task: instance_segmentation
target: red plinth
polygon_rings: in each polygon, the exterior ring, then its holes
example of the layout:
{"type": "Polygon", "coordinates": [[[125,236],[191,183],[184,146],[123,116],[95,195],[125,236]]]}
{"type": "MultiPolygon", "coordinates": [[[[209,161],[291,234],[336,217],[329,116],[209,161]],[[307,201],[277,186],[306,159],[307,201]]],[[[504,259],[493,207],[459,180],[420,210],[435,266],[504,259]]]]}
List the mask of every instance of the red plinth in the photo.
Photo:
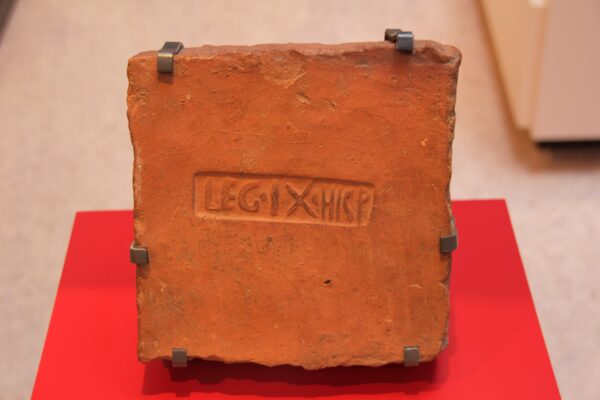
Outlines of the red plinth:
{"type": "Polygon", "coordinates": [[[131,211],[78,213],[76,219],[32,396],[33,399],[164,399],[182,397],[209,399],[235,398],[239,399],[270,398],[335,397],[347,399],[403,397],[431,399],[559,399],[559,394],[531,297],[504,201],[458,201],[453,204],[459,236],[459,249],[455,252],[451,280],[451,302],[450,345],[434,362],[411,368],[396,365],[377,368],[355,367],[308,371],[288,366],[271,368],[249,364],[229,365],[216,362],[194,361],[185,369],[171,369],[161,361],[144,364],[136,360],[135,266],[129,263],[128,249],[133,235],[131,211]]]}

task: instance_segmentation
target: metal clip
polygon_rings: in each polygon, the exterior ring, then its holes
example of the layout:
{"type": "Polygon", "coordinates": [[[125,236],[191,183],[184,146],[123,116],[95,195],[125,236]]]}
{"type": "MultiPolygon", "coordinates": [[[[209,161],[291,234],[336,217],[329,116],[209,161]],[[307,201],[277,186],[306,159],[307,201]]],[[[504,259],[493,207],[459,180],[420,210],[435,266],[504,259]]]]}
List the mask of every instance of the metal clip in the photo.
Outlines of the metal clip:
{"type": "Polygon", "coordinates": [[[136,246],[135,241],[130,245],[130,262],[138,265],[143,264],[148,264],[149,262],[148,249],[144,247],[140,247],[136,246]]]}
{"type": "Polygon", "coordinates": [[[458,245],[458,235],[455,224],[454,218],[452,216],[451,221],[451,234],[447,236],[440,237],[440,251],[443,253],[448,253],[452,252],[457,249],[458,245]]]}
{"type": "Polygon", "coordinates": [[[178,54],[182,50],[184,46],[181,42],[165,42],[162,48],[158,51],[157,58],[157,69],[159,73],[173,73],[174,65],[174,55],[178,54]]]}
{"type": "Polygon", "coordinates": [[[396,44],[396,49],[401,52],[412,53],[414,48],[414,34],[410,31],[403,31],[400,29],[386,29],[384,37],[386,41],[395,42],[396,44]]]}
{"type": "Polygon", "coordinates": [[[172,351],[172,366],[175,368],[182,368],[187,367],[187,360],[188,362],[187,354],[187,350],[184,348],[173,348],[172,351]]]}
{"type": "Polygon", "coordinates": [[[407,346],[405,347],[404,348],[404,366],[409,367],[411,367],[418,366],[420,362],[419,347],[417,346],[407,346]]]}

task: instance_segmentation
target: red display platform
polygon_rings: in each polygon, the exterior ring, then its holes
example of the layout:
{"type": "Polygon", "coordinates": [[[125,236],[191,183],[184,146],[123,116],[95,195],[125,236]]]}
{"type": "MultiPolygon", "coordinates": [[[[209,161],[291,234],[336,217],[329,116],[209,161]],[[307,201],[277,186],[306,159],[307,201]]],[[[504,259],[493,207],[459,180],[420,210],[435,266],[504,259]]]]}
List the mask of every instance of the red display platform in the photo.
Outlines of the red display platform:
{"type": "Polygon", "coordinates": [[[129,263],[128,250],[133,234],[131,211],[105,212],[83,212],[77,214],[49,329],[32,395],[32,399],[163,399],[184,397],[208,399],[278,397],[295,398],[308,397],[367,398],[476,399],[556,399],[560,397],[532,301],[504,201],[458,201],[453,204],[460,241],[455,253],[451,278],[451,302],[450,345],[434,362],[410,369],[396,365],[377,368],[355,367],[309,371],[287,366],[271,368],[250,364],[228,365],[217,362],[193,361],[187,369],[170,370],[161,360],[145,364],[136,361],[136,342],[135,266],[129,263]]]}

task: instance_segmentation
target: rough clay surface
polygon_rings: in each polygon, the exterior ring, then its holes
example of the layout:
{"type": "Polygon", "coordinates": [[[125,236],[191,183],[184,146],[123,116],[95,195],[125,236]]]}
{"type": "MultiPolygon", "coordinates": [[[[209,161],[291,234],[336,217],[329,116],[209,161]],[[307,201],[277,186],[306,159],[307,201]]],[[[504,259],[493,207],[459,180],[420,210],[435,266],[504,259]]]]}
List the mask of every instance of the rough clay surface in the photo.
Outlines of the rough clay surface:
{"type": "Polygon", "coordinates": [[[387,42],[334,45],[268,45],[245,47],[223,46],[185,49],[175,57],[175,74],[156,74],[156,52],[144,52],[129,60],[128,114],[134,153],[135,238],[138,244],[149,248],[150,264],[138,266],[137,277],[139,320],[139,359],[170,358],[173,347],[185,347],[190,357],[229,362],[253,362],[269,366],[287,364],[313,369],[343,365],[379,365],[403,361],[403,346],[419,346],[422,361],[430,361],[444,348],[448,319],[448,284],[451,256],[439,252],[439,237],[450,232],[449,189],[456,81],[461,55],[456,48],[419,40],[412,55],[400,54],[387,42]]]}

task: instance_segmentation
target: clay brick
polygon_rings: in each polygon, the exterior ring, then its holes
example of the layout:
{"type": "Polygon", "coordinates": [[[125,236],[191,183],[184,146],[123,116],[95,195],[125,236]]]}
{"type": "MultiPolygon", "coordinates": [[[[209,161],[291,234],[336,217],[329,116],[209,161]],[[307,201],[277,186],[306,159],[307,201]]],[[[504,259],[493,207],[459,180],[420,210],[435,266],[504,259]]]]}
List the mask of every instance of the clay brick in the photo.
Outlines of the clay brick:
{"type": "Polygon", "coordinates": [[[185,49],[175,57],[174,75],[156,73],[156,52],[144,52],[129,60],[128,114],[134,153],[135,240],[149,249],[149,264],[137,267],[137,302],[139,310],[139,359],[170,358],[173,348],[186,348],[190,357],[229,362],[253,362],[269,366],[289,364],[311,369],[342,365],[379,365],[403,361],[403,346],[419,346],[421,362],[432,360],[444,347],[448,322],[448,280],[451,256],[439,251],[439,237],[450,233],[449,189],[457,75],[461,57],[458,49],[420,40],[411,55],[396,52],[393,44],[384,42],[335,45],[269,45],[245,47],[205,47],[185,49]]]}

